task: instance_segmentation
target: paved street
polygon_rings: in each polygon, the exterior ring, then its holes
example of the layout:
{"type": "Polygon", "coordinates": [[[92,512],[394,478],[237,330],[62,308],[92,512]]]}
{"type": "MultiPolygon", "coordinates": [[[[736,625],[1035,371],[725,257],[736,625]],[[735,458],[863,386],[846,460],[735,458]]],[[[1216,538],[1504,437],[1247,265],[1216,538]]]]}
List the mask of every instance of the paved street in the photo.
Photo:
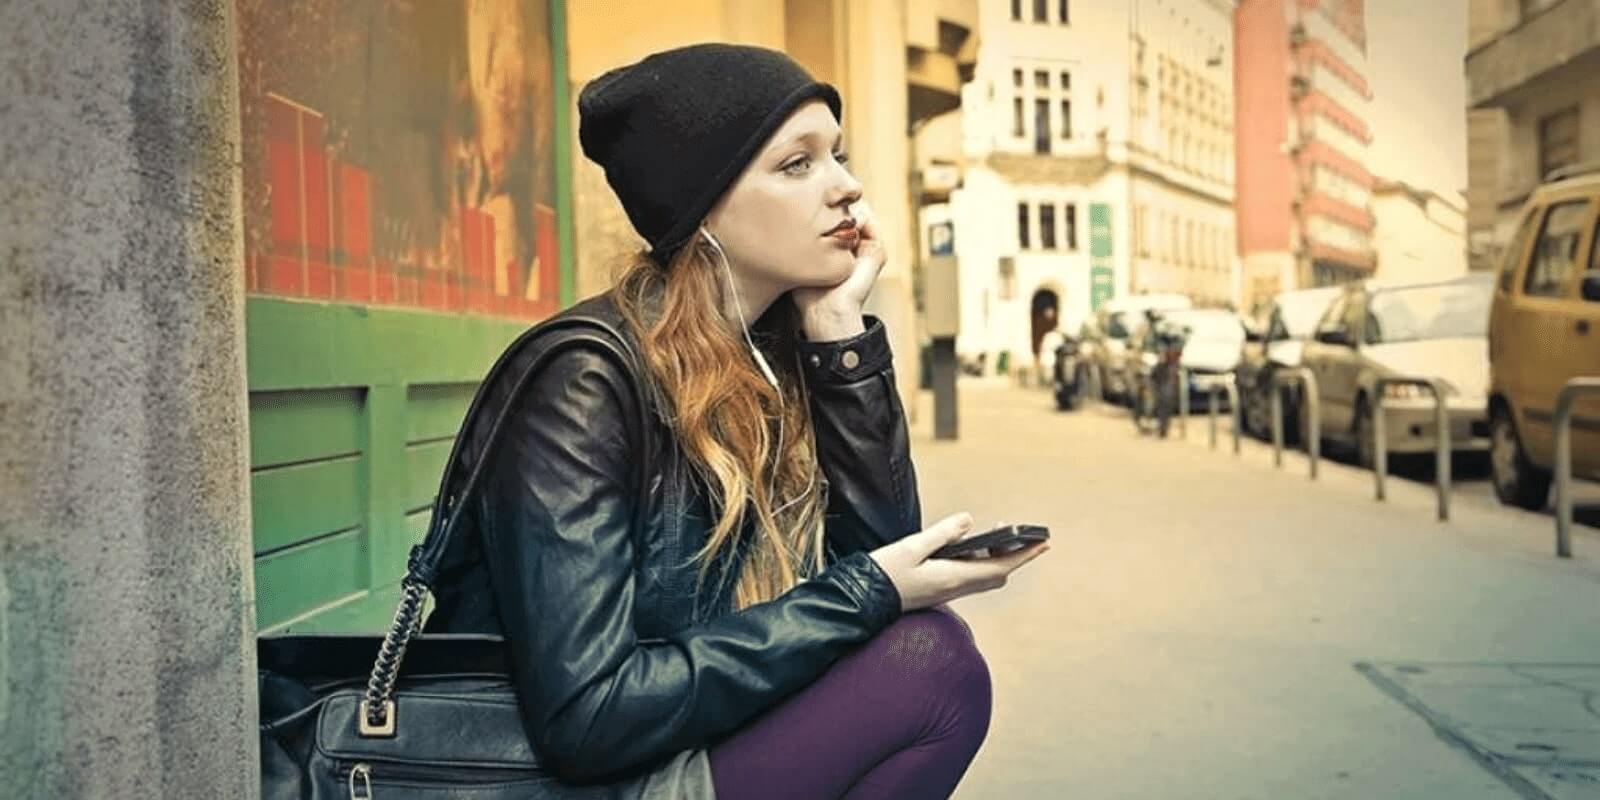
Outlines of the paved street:
{"type": "Polygon", "coordinates": [[[930,395],[921,397],[914,444],[927,520],[967,509],[982,526],[1003,520],[1049,524],[1055,547],[1000,590],[953,604],[972,624],[994,674],[996,706],[990,736],[956,795],[960,798],[1440,798],[1589,797],[1589,772],[1538,767],[1540,757],[1600,758],[1600,725],[1584,704],[1600,678],[1600,584],[1600,535],[1588,527],[1577,532],[1573,561],[1554,559],[1552,518],[1502,509],[1479,481],[1462,487],[1451,524],[1434,522],[1431,489],[1414,481],[1394,481],[1387,504],[1373,501],[1370,472],[1326,461],[1319,481],[1307,480],[1303,455],[1288,453],[1282,471],[1272,467],[1270,449],[1247,439],[1242,457],[1207,449],[1204,416],[1191,420],[1188,442],[1139,437],[1120,408],[1056,413],[1046,394],[976,381],[962,382],[961,442],[932,441],[930,395]],[[1472,755],[1473,743],[1528,757],[1503,767],[1504,781],[1472,755]],[[1568,664],[1565,684],[1536,664],[1568,664]],[[1572,691],[1529,692],[1516,688],[1525,681],[1572,691]]]}

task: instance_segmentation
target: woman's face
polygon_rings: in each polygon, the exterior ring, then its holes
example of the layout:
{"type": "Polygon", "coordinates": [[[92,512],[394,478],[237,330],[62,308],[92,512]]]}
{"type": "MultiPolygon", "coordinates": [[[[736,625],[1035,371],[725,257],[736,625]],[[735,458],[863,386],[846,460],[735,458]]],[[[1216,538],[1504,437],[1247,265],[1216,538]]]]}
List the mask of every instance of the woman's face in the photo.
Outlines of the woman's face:
{"type": "Polygon", "coordinates": [[[861,199],[861,183],[846,169],[840,128],[825,102],[816,99],[801,106],[777,130],[706,217],[706,226],[722,245],[732,268],[747,287],[773,296],[797,287],[826,287],[842,283],[851,273],[855,259],[850,245],[825,233],[853,214],[852,205],[861,199]]]}

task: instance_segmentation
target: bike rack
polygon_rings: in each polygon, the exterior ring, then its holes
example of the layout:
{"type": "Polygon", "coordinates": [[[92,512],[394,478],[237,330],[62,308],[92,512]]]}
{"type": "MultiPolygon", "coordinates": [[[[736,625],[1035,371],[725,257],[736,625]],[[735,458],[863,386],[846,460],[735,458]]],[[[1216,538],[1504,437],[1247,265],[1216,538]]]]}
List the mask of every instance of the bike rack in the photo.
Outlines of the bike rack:
{"type": "Polygon", "coordinates": [[[1375,476],[1376,500],[1386,500],[1385,482],[1388,456],[1387,448],[1384,398],[1386,387],[1393,385],[1410,385],[1426,388],[1432,393],[1435,405],[1436,443],[1436,466],[1437,516],[1439,521],[1448,521],[1451,484],[1451,435],[1442,382],[1437,379],[1413,377],[1383,377],[1376,380],[1374,391],[1376,398],[1373,412],[1374,458],[1373,472],[1375,476]]]}
{"type": "Polygon", "coordinates": [[[1272,379],[1271,402],[1271,417],[1274,453],[1274,466],[1282,468],[1283,424],[1282,389],[1295,380],[1303,386],[1303,395],[1307,402],[1301,412],[1309,421],[1308,440],[1306,446],[1310,464],[1310,478],[1317,479],[1320,454],[1321,425],[1319,388],[1315,376],[1307,367],[1275,370],[1272,379]]]}
{"type": "Polygon", "coordinates": [[[1556,500],[1557,557],[1571,558],[1570,534],[1573,522],[1573,509],[1571,463],[1571,429],[1574,406],[1577,399],[1585,395],[1600,395],[1600,377],[1578,377],[1568,381],[1557,395],[1555,411],[1555,456],[1554,465],[1556,500]]]}
{"type": "Polygon", "coordinates": [[[1230,415],[1232,420],[1233,453],[1237,457],[1241,452],[1242,411],[1239,393],[1234,376],[1230,374],[1222,376],[1221,380],[1207,387],[1209,426],[1209,446],[1214,450],[1217,444],[1217,392],[1226,390],[1229,400],[1230,415]]]}

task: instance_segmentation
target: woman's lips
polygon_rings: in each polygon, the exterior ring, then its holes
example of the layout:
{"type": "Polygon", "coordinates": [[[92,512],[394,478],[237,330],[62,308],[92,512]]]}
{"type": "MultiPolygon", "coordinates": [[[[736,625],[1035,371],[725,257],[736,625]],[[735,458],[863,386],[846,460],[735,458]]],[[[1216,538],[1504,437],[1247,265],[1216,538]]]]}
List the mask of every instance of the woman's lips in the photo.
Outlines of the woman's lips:
{"type": "Polygon", "coordinates": [[[859,231],[853,228],[844,228],[826,235],[837,244],[854,249],[859,240],[859,231]]]}

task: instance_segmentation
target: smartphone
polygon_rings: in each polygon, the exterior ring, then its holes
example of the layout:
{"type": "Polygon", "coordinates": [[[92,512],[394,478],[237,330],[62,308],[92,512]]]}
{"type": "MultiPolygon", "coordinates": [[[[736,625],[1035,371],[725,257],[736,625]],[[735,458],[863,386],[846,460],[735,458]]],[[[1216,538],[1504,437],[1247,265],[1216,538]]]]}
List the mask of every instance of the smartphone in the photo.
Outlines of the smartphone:
{"type": "Polygon", "coordinates": [[[1029,545],[1047,540],[1049,536],[1049,530],[1043,525],[1010,524],[946,545],[933,553],[930,558],[957,558],[990,557],[1006,554],[1029,545]],[[979,551],[987,551],[982,555],[978,555],[979,551]]]}

